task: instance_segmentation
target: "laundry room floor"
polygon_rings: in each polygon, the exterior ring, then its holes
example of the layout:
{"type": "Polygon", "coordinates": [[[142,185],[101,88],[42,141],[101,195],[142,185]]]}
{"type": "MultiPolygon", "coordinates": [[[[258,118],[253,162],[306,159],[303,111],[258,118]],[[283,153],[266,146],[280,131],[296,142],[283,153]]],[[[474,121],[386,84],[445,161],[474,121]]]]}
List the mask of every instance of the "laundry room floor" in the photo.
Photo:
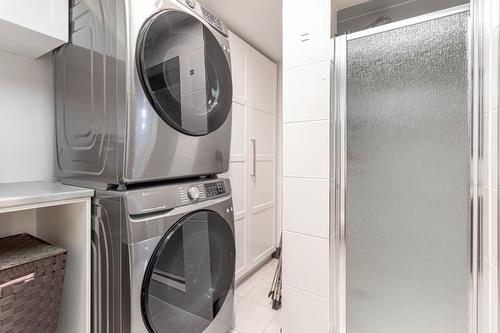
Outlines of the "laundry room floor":
{"type": "Polygon", "coordinates": [[[269,291],[270,291],[274,275],[278,262],[276,259],[271,259],[258,270],[238,285],[235,291],[235,324],[232,333],[279,333],[282,326],[282,320],[281,309],[277,311],[272,310],[271,299],[267,297],[269,291]]]}

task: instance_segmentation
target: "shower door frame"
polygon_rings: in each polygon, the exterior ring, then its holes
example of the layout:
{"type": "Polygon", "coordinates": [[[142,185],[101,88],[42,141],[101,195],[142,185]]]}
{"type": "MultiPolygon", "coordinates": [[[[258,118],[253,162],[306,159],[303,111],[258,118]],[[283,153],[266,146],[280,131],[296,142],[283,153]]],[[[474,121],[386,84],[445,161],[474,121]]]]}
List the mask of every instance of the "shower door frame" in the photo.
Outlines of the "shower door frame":
{"type": "Polygon", "coordinates": [[[334,72],[332,114],[333,121],[330,134],[333,160],[332,177],[335,181],[331,190],[334,194],[331,206],[332,212],[332,238],[331,251],[333,264],[331,270],[332,295],[331,306],[331,331],[335,333],[345,333],[347,328],[346,263],[346,216],[347,122],[347,42],[356,39],[394,30],[429,21],[466,12],[470,12],[469,25],[469,77],[471,81],[469,85],[470,147],[470,186],[469,197],[471,230],[470,285],[470,306],[469,313],[470,333],[479,333],[479,278],[481,270],[480,250],[482,241],[480,219],[481,204],[478,187],[480,176],[479,160],[481,155],[481,114],[482,104],[481,100],[482,88],[480,83],[482,74],[481,56],[482,48],[480,22],[480,0],[472,0],[470,4],[466,4],[372,28],[353,33],[341,35],[332,39],[334,47],[334,72]]]}

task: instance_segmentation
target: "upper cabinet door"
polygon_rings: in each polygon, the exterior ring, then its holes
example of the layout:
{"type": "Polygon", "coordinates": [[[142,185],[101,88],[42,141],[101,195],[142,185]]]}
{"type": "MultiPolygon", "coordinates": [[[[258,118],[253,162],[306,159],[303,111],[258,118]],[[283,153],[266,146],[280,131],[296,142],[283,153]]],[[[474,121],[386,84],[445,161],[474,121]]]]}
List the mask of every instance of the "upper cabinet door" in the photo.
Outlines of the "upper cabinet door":
{"type": "Polygon", "coordinates": [[[247,43],[231,32],[229,32],[229,39],[231,51],[232,72],[233,88],[233,100],[241,104],[245,104],[247,99],[247,76],[248,56],[250,47],[247,43]]]}
{"type": "Polygon", "coordinates": [[[0,51],[3,51],[31,58],[37,58],[67,42],[69,29],[68,22],[68,0],[24,0],[22,1],[0,1],[0,51]]]}
{"type": "Polygon", "coordinates": [[[307,64],[314,63],[330,59],[330,8],[330,2],[314,0],[303,1],[295,0],[283,0],[283,60],[284,68],[296,67],[307,64]]]}

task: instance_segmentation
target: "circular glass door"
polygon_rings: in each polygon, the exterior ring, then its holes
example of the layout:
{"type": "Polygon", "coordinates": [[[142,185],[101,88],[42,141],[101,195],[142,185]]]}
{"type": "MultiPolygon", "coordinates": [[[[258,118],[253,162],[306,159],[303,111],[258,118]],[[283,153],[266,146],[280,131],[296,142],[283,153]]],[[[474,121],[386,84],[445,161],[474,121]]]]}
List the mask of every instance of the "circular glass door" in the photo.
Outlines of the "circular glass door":
{"type": "Polygon", "coordinates": [[[159,243],[148,265],[144,279],[141,298],[143,317],[149,330],[156,333],[183,332],[195,333],[202,332],[210,325],[221,309],[230,291],[234,280],[235,264],[235,242],[232,230],[227,222],[218,214],[212,211],[199,211],[185,217],[176,224],[172,228],[159,243]]]}
{"type": "Polygon", "coordinates": [[[211,31],[196,18],[182,11],[165,10],[158,13],[148,20],[143,27],[139,36],[137,51],[137,66],[142,85],[150,102],[161,117],[173,127],[186,134],[199,136],[208,134],[219,128],[225,121],[232,107],[232,84],[230,66],[221,46],[211,31]]]}

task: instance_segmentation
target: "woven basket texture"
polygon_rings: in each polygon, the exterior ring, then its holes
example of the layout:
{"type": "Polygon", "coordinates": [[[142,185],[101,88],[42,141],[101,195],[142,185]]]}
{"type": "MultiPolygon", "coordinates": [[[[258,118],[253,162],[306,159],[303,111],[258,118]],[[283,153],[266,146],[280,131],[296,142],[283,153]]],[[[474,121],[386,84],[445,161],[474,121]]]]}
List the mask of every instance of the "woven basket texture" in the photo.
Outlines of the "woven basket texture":
{"type": "Polygon", "coordinates": [[[28,234],[21,234],[0,239],[0,333],[34,332],[41,333],[56,332],[61,297],[63,284],[66,259],[66,251],[60,247],[54,246],[28,234]],[[9,282],[19,279],[15,284],[9,284],[9,282]],[[22,279],[29,276],[29,279],[22,279]]]}

